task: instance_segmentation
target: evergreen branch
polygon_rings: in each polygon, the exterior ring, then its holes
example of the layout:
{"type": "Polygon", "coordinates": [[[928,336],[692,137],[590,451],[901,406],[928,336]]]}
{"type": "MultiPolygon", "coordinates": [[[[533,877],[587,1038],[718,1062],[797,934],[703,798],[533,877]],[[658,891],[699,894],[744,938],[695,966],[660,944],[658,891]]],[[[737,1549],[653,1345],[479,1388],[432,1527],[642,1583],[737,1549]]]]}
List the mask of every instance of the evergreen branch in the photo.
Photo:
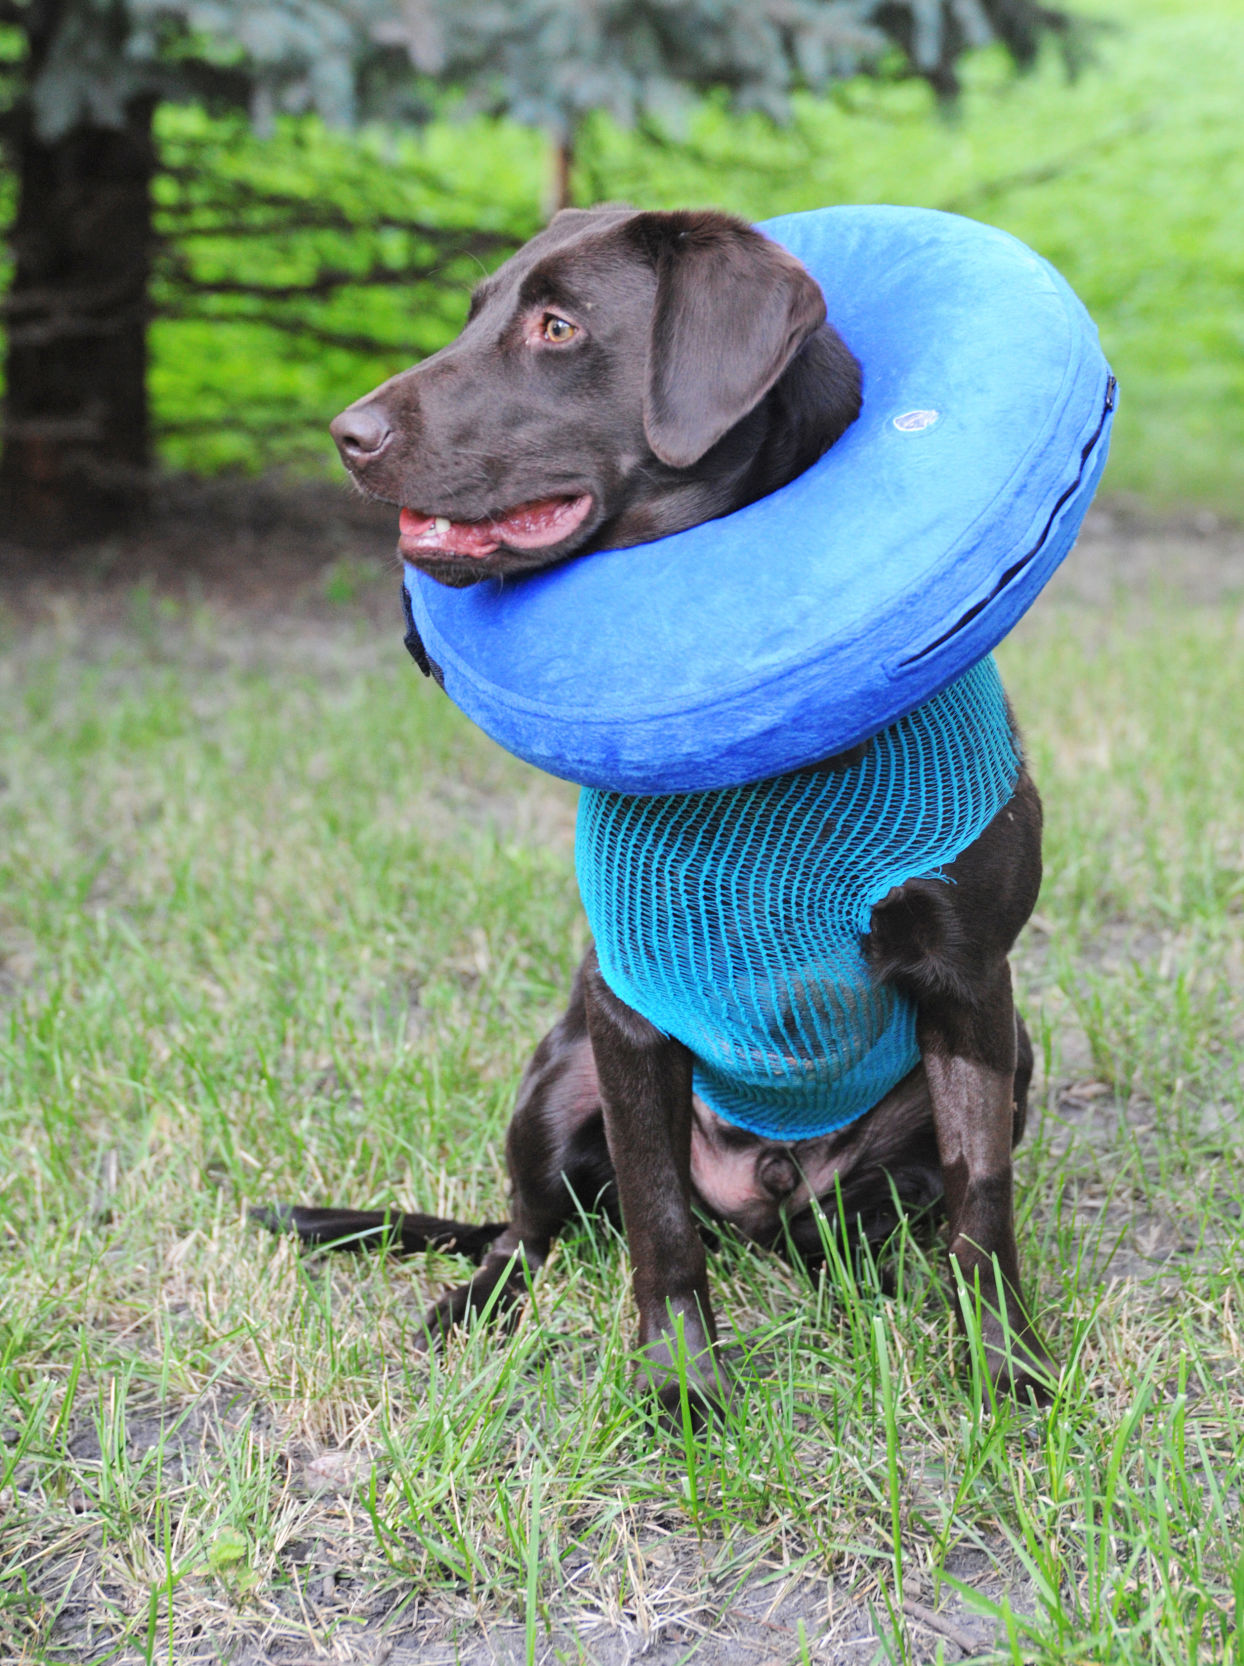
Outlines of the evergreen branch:
{"type": "Polygon", "coordinates": [[[330,268],[321,269],[313,279],[302,283],[272,284],[253,283],[238,279],[205,280],[194,277],[183,269],[167,275],[176,286],[195,296],[236,296],[276,303],[329,296],[346,287],[407,287],[438,278],[444,271],[443,262],[433,266],[408,267],[398,270],[376,264],[361,274],[330,268]]]}
{"type": "Polygon", "coordinates": [[[1101,155],[1109,148],[1154,126],[1158,117],[1150,110],[1120,123],[1091,142],[1052,160],[980,183],[940,204],[942,210],[962,214],[996,199],[1012,190],[1043,185],[1060,179],[1084,162],[1101,155]]]}
{"type": "MultiPolygon", "coordinates": [[[[325,422],[324,413],[319,410],[297,417],[273,418],[262,414],[246,417],[239,411],[232,410],[217,415],[172,421],[153,421],[153,432],[161,436],[218,433],[224,428],[259,435],[298,433],[311,429],[323,429],[325,422]]],[[[331,450],[331,442],[324,440],[325,450],[331,450]]]]}
{"type": "MultiPolygon", "coordinates": [[[[162,213],[192,213],[198,210],[222,213],[253,207],[290,211],[303,216],[308,210],[323,215],[325,224],[356,232],[374,224],[408,230],[432,238],[466,235],[511,246],[531,235],[538,225],[537,216],[516,214],[516,229],[509,231],[476,225],[448,226],[386,213],[383,209],[352,218],[334,204],[308,204],[306,194],[266,190],[242,179],[206,181],[204,171],[214,163],[203,161],[188,167],[161,161],[157,175],[186,190],[182,201],[159,206],[162,213]]],[[[452,183],[437,175],[418,173],[419,181],[444,199],[453,196],[452,183]]],[[[413,170],[403,167],[403,177],[410,178],[413,170]]]]}
{"type": "Polygon", "coordinates": [[[268,329],[306,339],[321,345],[372,356],[399,355],[408,363],[420,356],[420,352],[407,342],[384,341],[372,336],[339,332],[324,328],[309,321],[272,314],[252,312],[238,312],[225,315],[201,311],[174,301],[165,303],[153,309],[155,316],[182,321],[218,324],[226,323],[268,329]]]}
{"type": "MultiPolygon", "coordinates": [[[[333,208],[301,202],[297,199],[255,198],[255,206],[287,210],[282,218],[256,222],[229,218],[197,223],[193,218],[200,208],[193,204],[162,205],[157,212],[162,232],[181,241],[188,238],[278,236],[298,231],[328,230],[354,236],[385,230],[400,231],[447,249],[450,253],[481,254],[512,251],[529,233],[523,231],[512,234],[473,227],[461,228],[438,226],[424,221],[380,214],[360,222],[333,208]]],[[[207,204],[202,211],[221,214],[227,211],[227,205],[207,204]]]]}
{"type": "MultiPolygon", "coordinates": [[[[207,176],[219,166],[222,151],[228,161],[228,136],[222,140],[195,142],[172,139],[157,165],[159,176],[191,189],[211,189],[212,183],[207,176]],[[174,154],[186,156],[186,161],[172,160],[174,154]]],[[[445,175],[403,159],[400,169],[401,179],[417,183],[428,190],[443,194],[449,190],[450,183],[445,175]]],[[[294,194],[268,191],[244,177],[235,177],[221,182],[236,193],[253,195],[258,200],[299,204],[303,199],[294,194]]],[[[249,131],[243,125],[241,132],[249,131]]]]}

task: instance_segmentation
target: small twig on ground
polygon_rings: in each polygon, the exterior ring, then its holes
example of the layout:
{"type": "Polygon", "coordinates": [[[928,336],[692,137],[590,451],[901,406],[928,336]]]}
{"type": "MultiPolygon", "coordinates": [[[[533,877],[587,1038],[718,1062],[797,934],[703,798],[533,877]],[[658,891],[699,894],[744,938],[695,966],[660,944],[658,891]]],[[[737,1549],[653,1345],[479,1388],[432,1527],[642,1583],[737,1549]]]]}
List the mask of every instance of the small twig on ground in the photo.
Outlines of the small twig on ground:
{"type": "Polygon", "coordinates": [[[906,1599],[901,1606],[904,1614],[954,1643],[966,1656],[980,1652],[981,1640],[957,1625],[914,1600],[906,1599]]]}

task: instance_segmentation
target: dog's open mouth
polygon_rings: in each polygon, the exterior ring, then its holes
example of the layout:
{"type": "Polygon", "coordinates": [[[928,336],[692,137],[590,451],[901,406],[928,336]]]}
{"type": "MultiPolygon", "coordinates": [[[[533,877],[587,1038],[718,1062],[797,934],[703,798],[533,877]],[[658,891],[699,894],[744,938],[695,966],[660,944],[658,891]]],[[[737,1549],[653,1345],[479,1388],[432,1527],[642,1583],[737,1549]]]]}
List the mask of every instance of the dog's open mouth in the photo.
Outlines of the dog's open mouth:
{"type": "Polygon", "coordinates": [[[444,516],[430,516],[405,507],[401,509],[399,551],[408,558],[434,556],[487,557],[503,546],[518,551],[538,550],[556,545],[571,535],[587,516],[593,503],[590,494],[547,498],[523,503],[498,516],[475,521],[456,521],[444,516]]]}

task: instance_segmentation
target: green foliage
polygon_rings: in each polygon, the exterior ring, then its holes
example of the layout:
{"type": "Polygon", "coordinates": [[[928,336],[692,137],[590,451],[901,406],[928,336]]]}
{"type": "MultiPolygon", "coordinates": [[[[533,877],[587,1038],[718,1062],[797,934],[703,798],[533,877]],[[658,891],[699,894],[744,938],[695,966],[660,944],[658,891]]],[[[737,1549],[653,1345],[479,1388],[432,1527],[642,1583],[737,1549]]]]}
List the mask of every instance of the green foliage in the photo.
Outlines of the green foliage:
{"type": "Polygon", "coordinates": [[[166,107],[159,122],[164,171],[156,180],[157,222],[165,239],[156,269],[151,388],[162,423],[166,457],[197,470],[327,462],[325,423],[353,387],[361,391],[443,344],[459,327],[471,287],[487,267],[537,228],[538,218],[528,185],[539,164],[539,139],[520,130],[508,146],[473,149],[462,129],[437,126],[423,140],[377,127],[348,139],[312,121],[280,120],[268,141],[258,141],[242,118],[214,119],[195,109],[166,107]]]}
{"type": "MultiPolygon", "coordinates": [[[[694,94],[719,89],[732,105],[788,119],[793,88],[819,88],[865,68],[914,73],[949,92],[963,51],[998,37],[1022,63],[1043,29],[1063,29],[1064,19],[1025,0],[698,0],[612,0],[586,8],[575,0],[526,0],[500,7],[488,0],[332,0],[11,0],[0,12],[0,75],[15,171],[21,174],[30,125],[48,143],[81,127],[123,127],[148,106],[164,106],[163,251],[154,297],[161,315],[185,320],[184,349],[210,365],[240,369],[251,342],[237,328],[262,316],[267,337],[293,335],[333,356],[352,349],[373,364],[386,359],[400,307],[418,284],[422,326],[402,333],[407,353],[447,335],[445,295],[462,286],[461,257],[495,252],[499,241],[478,236],[498,212],[480,203],[473,224],[463,225],[460,206],[475,195],[469,169],[455,163],[432,194],[410,144],[362,145],[348,182],[330,140],[311,124],[286,129],[285,151],[261,160],[228,121],[213,136],[192,116],[179,123],[169,105],[246,105],[259,133],[270,135],[275,111],[315,111],[330,128],[363,114],[394,113],[396,94],[411,110],[421,72],[464,93],[468,104],[571,138],[603,111],[623,123],[668,116],[694,94]],[[348,327],[363,289],[369,291],[370,335],[348,327]],[[320,189],[324,173],[338,176],[326,199],[320,189]]],[[[290,426],[264,398],[247,404],[247,426],[276,439],[260,452],[233,419],[206,448],[209,464],[290,456],[290,426]]],[[[227,375],[192,411],[165,420],[166,438],[194,439],[236,407],[237,378],[227,375]]],[[[274,391],[288,405],[306,404],[307,374],[284,343],[268,353],[274,391]]],[[[506,216],[510,245],[534,228],[535,218],[521,193],[506,216]]],[[[493,145],[487,193],[496,203],[507,169],[493,145]]],[[[179,379],[175,369],[155,378],[159,402],[179,379]]],[[[144,281],[145,249],[138,245],[130,269],[144,281]]],[[[41,271],[37,292],[58,280],[41,271]]],[[[40,321],[53,341],[62,325],[40,321]]]]}
{"type": "MultiPolygon", "coordinates": [[[[1244,83],[1244,35],[1237,0],[1207,0],[1190,10],[1174,0],[1096,0],[1094,10],[1117,24],[1073,83],[1051,53],[1018,83],[1000,52],[967,59],[957,115],[940,120],[928,86],[855,78],[824,99],[795,96],[789,129],[731,111],[722,98],[699,103],[676,134],[645,118],[630,132],[597,117],[579,134],[579,200],[622,199],[650,206],[715,203],[752,217],[839,201],[897,201],[953,208],[1005,226],[1053,259],[1090,307],[1121,382],[1121,403],[1106,486],[1166,506],[1190,497],[1233,516],[1244,515],[1244,348],[1238,299],[1244,287],[1244,153],[1238,143],[1238,87],[1244,83]]],[[[355,143],[310,118],[280,120],[262,141],[242,122],[166,105],[157,122],[168,173],[158,186],[160,229],[167,239],[156,286],[152,384],[163,457],[179,467],[337,467],[324,425],[347,400],[449,339],[462,320],[472,276],[537,227],[547,180],[547,153],[535,133],[499,120],[434,121],[417,137],[371,128],[355,143]],[[206,293],[194,286],[230,277],[257,285],[302,282],[321,270],[352,271],[360,281],[307,297],[206,293]],[[409,222],[463,235],[451,246],[410,231],[409,222]],[[487,248],[470,241],[473,227],[499,239],[487,248]]],[[[12,182],[0,176],[0,214],[12,182]]]]}
{"type": "MultiPolygon", "coordinates": [[[[1230,515],[1244,515],[1244,357],[1239,300],[1244,284],[1244,154],[1237,142],[1238,87],[1244,83],[1244,34],[1235,0],[1208,0],[1190,12],[1171,0],[1099,0],[1119,21],[1094,62],[1070,85],[1054,55],[1017,83],[1001,55],[980,55],[966,66],[958,116],[941,120],[926,86],[855,80],[824,101],[799,96],[788,131],[707,101],[676,139],[647,122],[630,133],[602,119],[587,124],[578,147],[581,200],[620,199],[656,207],[713,202],[753,218],[840,201],[894,201],[953,208],[1002,225],[1038,248],[1064,272],[1093,313],[1121,383],[1121,404],[1106,485],[1163,506],[1191,497],[1230,515]]],[[[459,266],[453,289],[428,281],[341,294],[333,323],[392,345],[363,355],[255,324],[156,323],[154,384],[168,460],[193,468],[290,460],[335,468],[323,424],[349,399],[448,338],[464,318],[469,275],[459,266]],[[270,424],[251,442],[229,421],[251,408],[270,424]]],[[[369,136],[361,151],[307,123],[282,126],[268,145],[197,118],[203,173],[227,192],[230,179],[260,177],[366,224],[382,204],[447,225],[476,224],[520,238],[537,224],[547,162],[531,133],[500,121],[434,122],[417,142],[369,136]]],[[[297,257],[298,236],[230,238],[226,231],[213,248],[211,266],[199,241],[186,245],[194,271],[280,272],[297,257]]],[[[166,113],[162,130],[175,158],[193,156],[182,113],[166,113]]],[[[358,258],[365,267],[377,244],[363,238],[358,258]]]]}
{"type": "Polygon", "coordinates": [[[1120,407],[1105,486],[1164,506],[1191,497],[1233,516],[1244,516],[1244,351],[1240,299],[1244,291],[1244,221],[1233,206],[1244,198],[1244,149],[1239,142],[1239,88],[1244,82],[1244,16],[1235,0],[1207,0],[1191,9],[1174,0],[1099,0],[1096,10],[1118,24],[1103,40],[1098,58],[1070,85],[1049,59],[1017,84],[987,55],[965,65],[963,94],[954,120],[931,122],[925,89],[853,83],[830,102],[803,102],[789,135],[706,111],[686,148],[666,144],[656,160],[641,138],[613,132],[604,139],[596,180],[612,194],[658,206],[712,199],[751,217],[839,201],[887,201],[950,208],[1001,225],[1038,249],[1066,275],[1093,314],[1120,381],[1120,407]]]}
{"type": "Polygon", "coordinates": [[[276,109],[316,110],[332,123],[345,124],[354,119],[356,86],[365,60],[378,52],[374,29],[392,11],[388,0],[67,0],[56,6],[37,0],[17,0],[6,18],[27,36],[28,50],[20,62],[22,96],[29,99],[37,130],[46,139],[55,139],[80,124],[117,128],[125,123],[127,107],[139,100],[213,100],[248,103],[261,122],[276,109]]]}

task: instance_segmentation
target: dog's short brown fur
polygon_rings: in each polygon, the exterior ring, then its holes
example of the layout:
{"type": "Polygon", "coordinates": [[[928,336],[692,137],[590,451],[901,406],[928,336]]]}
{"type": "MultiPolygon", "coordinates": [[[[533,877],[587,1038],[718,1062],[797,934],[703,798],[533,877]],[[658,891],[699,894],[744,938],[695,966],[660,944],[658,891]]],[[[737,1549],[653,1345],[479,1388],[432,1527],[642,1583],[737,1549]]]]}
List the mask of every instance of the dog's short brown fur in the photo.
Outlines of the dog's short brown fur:
{"type": "MultiPolygon", "coordinates": [[[[823,1252],[819,1214],[855,1223],[875,1242],[893,1230],[897,1206],[922,1207],[944,1198],[951,1256],[981,1304],[983,1335],[996,1382],[1040,1394],[1053,1368],[1023,1306],[1013,1222],[1011,1149],[1022,1132],[1033,1055],[1013,1001],[1007,956],[1036,899],[1040,881],[1041,803],[1025,770],[1009,803],[946,872],[953,884],[911,879],[875,907],[864,946],[874,974],[914,999],[923,1063],[857,1122],[825,1137],[784,1145],[722,1123],[693,1097],[689,1054],[611,993],[590,950],[575,979],[568,1008],[527,1065],[506,1142],[514,1205],[509,1223],[480,1227],[411,1214],[295,1209],[274,1212],[308,1243],[382,1241],[409,1250],[452,1244],[479,1259],[479,1271],[430,1310],[429,1335],[515,1302],[576,1210],[600,1206],[622,1219],[632,1260],[642,1348],[658,1396],[669,1410],[679,1402],[678,1354],[696,1397],[711,1404],[730,1392],[718,1353],[705,1250],[692,1210],[731,1224],[750,1239],[816,1260],[823,1252]]],[[[592,549],[634,544],[727,512],[777,488],[809,465],[856,417],[861,392],[857,365],[826,319],[819,288],[791,257],[742,223],[715,213],[644,213],[613,207],[563,213],[479,288],[460,339],[351,407],[332,425],[344,460],[363,490],[444,522],[489,522],[532,500],[591,501],[573,535],[539,550],[499,547],[483,556],[415,550],[411,559],[451,585],[524,570],[592,549]]]]}

